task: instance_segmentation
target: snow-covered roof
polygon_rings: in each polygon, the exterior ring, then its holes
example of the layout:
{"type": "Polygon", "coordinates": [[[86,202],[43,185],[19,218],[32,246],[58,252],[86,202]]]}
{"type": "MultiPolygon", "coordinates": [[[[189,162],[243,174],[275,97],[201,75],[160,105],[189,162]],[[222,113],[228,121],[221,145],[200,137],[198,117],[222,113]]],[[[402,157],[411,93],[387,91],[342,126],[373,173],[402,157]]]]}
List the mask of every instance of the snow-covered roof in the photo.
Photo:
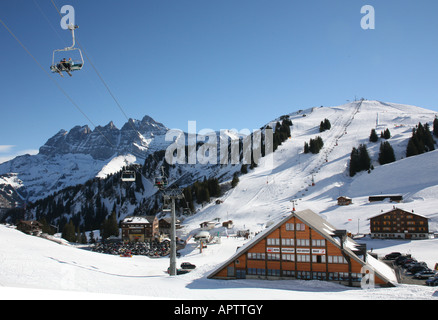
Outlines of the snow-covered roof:
{"type": "Polygon", "coordinates": [[[142,224],[149,223],[153,223],[155,216],[128,216],[130,217],[126,217],[122,222],[122,223],[127,224],[139,224],[144,223],[142,224]]]}
{"type": "Polygon", "coordinates": [[[407,211],[396,207],[394,207],[394,208],[388,211],[381,213],[378,214],[368,218],[367,220],[369,220],[376,217],[387,214],[396,210],[399,210],[408,214],[412,214],[429,220],[431,219],[427,217],[423,215],[422,215],[412,212],[407,211]]]}
{"type": "MultiPolygon", "coordinates": [[[[288,220],[294,215],[314,230],[324,236],[329,241],[338,247],[341,248],[340,240],[335,234],[336,228],[318,214],[310,210],[304,210],[302,211],[295,212],[290,215],[284,216],[274,222],[272,225],[261,232],[243,246],[237,250],[233,256],[228,259],[222,264],[208,275],[208,278],[213,277],[217,272],[225,267],[242,254],[250,249],[262,239],[288,220]]],[[[353,239],[346,237],[343,247],[345,251],[349,254],[351,258],[362,264],[366,263],[357,256],[354,252],[359,245],[353,239]]],[[[385,269],[381,272],[382,267],[381,264],[375,263],[371,266],[381,277],[386,278],[387,282],[397,283],[397,280],[392,277],[386,277],[387,270],[385,269]]]]}

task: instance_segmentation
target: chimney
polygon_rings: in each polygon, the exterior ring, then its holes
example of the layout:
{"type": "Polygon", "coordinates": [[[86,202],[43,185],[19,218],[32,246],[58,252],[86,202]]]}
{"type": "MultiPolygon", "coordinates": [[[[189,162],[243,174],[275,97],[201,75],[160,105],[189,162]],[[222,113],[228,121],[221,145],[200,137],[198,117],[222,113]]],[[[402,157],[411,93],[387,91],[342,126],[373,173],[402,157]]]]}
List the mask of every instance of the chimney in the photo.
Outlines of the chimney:
{"type": "Polygon", "coordinates": [[[344,249],[344,243],[346,239],[347,233],[347,231],[345,230],[335,230],[334,233],[333,237],[335,237],[339,238],[340,241],[341,249],[344,249]]]}

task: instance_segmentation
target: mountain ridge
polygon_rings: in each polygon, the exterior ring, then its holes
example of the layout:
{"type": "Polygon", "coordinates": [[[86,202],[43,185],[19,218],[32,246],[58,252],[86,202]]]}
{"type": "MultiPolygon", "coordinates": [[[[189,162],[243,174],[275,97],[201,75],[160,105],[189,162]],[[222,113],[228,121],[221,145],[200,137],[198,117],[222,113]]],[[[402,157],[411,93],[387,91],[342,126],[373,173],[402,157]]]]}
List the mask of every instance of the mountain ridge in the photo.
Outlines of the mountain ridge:
{"type": "MultiPolygon", "coordinates": [[[[227,213],[227,217],[252,228],[263,220],[268,220],[290,210],[292,200],[304,201],[311,209],[315,200],[317,212],[327,210],[327,206],[320,203],[332,203],[337,195],[347,195],[353,186],[358,187],[353,182],[367,174],[362,172],[354,178],[349,177],[348,172],[349,155],[352,148],[364,142],[367,146],[374,166],[382,168],[377,162],[379,143],[368,142],[371,129],[383,130],[387,128],[391,129],[392,136],[389,140],[394,148],[397,160],[404,158],[407,143],[414,127],[420,122],[432,123],[436,112],[419,107],[364,100],[333,107],[315,107],[290,113],[287,117],[292,121],[291,138],[283,143],[274,154],[272,164],[268,165],[263,157],[260,165],[241,177],[239,185],[224,194],[222,198],[223,204],[219,206],[209,204],[196,207],[198,213],[186,221],[193,226],[227,213]],[[315,155],[303,153],[304,142],[319,135],[324,139],[324,146],[320,153],[315,155]],[[319,132],[319,123],[326,118],[332,123],[331,129],[324,132],[319,132]],[[312,187],[312,180],[316,183],[317,187],[312,187]]],[[[49,181],[26,179],[44,189],[60,190],[67,185],[86,183],[90,178],[90,170],[83,170],[94,166],[92,177],[103,178],[120,170],[123,164],[130,164],[139,160],[132,154],[115,155],[107,162],[94,159],[89,155],[81,154],[65,154],[48,158],[44,155],[31,156],[20,159],[24,168],[28,164],[24,162],[38,163],[36,156],[43,157],[46,162],[52,163],[52,167],[45,167],[45,172],[40,170],[39,174],[48,176],[60,166],[67,167],[66,171],[79,173],[72,176],[64,174],[49,181]]],[[[185,186],[210,177],[220,178],[220,182],[230,181],[235,172],[241,173],[241,165],[216,166],[212,165],[179,165],[167,167],[169,180],[185,186]]],[[[118,190],[119,197],[124,197],[131,193],[130,198],[136,205],[126,204],[121,212],[116,204],[119,218],[134,213],[139,204],[153,195],[156,191],[153,187],[153,177],[160,172],[160,168],[164,163],[162,157],[149,162],[149,166],[143,168],[143,191],[118,190]]],[[[109,211],[114,207],[118,197],[104,200],[109,211]]],[[[272,127],[285,115],[266,123],[272,127]]],[[[146,209],[156,205],[153,200],[149,200],[146,209]]],[[[411,194],[416,194],[422,190],[412,190],[411,194]]],[[[110,122],[106,127],[112,131],[110,122]]],[[[369,190],[376,191],[374,186],[369,190]]]]}

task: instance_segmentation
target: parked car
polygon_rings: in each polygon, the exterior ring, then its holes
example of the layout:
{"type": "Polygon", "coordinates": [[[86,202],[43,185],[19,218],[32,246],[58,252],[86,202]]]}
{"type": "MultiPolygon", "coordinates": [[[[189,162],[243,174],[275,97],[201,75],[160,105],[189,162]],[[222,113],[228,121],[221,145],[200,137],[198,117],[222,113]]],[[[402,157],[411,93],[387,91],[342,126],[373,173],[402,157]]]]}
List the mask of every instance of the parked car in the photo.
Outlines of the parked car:
{"type": "Polygon", "coordinates": [[[197,266],[188,262],[183,262],[180,267],[183,269],[188,270],[186,269],[191,270],[197,268],[195,267],[197,266]]]}
{"type": "Polygon", "coordinates": [[[416,273],[413,278],[418,279],[428,279],[436,275],[436,271],[428,269],[429,270],[426,270],[416,273]]]}
{"type": "Polygon", "coordinates": [[[400,265],[401,267],[406,268],[411,264],[415,263],[418,261],[412,258],[408,258],[404,260],[400,263],[400,265]]]}
{"type": "Polygon", "coordinates": [[[427,266],[427,264],[420,262],[421,263],[416,263],[411,265],[406,268],[407,271],[413,274],[423,271],[428,270],[430,269],[427,266]]]}
{"type": "Polygon", "coordinates": [[[411,258],[411,255],[401,255],[403,256],[399,256],[398,259],[397,257],[395,261],[396,265],[400,265],[406,260],[411,258]]]}
{"type": "Polygon", "coordinates": [[[386,260],[395,260],[402,255],[400,252],[393,252],[389,254],[388,254],[383,258],[386,260]]]}
{"type": "Polygon", "coordinates": [[[426,285],[431,286],[438,286],[438,277],[433,277],[429,278],[426,282],[426,285]]]}
{"type": "MultiPolygon", "coordinates": [[[[185,274],[190,272],[190,270],[185,269],[181,269],[177,268],[176,271],[178,276],[179,275],[185,274]]],[[[167,271],[170,275],[170,266],[167,270],[167,271]]]]}

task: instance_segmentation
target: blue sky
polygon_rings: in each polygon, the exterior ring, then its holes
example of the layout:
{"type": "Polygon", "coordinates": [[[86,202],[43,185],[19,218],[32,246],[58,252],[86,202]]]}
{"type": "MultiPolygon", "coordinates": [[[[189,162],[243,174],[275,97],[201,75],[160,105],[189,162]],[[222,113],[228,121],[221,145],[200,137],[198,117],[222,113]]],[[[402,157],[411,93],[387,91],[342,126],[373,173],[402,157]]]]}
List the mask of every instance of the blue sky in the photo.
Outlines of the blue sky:
{"type": "MultiPolygon", "coordinates": [[[[170,128],[187,129],[187,121],[196,120],[198,129],[256,129],[278,116],[308,107],[340,105],[357,97],[416,105],[438,111],[438,42],[436,36],[438,32],[438,2],[434,0],[409,1],[405,0],[269,0],[53,0],[59,8],[70,3],[76,10],[77,38],[120,103],[128,117],[140,119],[146,114],[170,128]],[[363,15],[359,12],[364,4],[375,7],[376,23],[375,30],[363,30],[360,25],[363,15]]],[[[0,24],[0,104],[2,119],[0,130],[0,161],[17,154],[36,150],[61,129],[69,130],[76,125],[92,125],[70,102],[9,33],[0,24]]],[[[50,0],[1,0],[0,17],[41,64],[48,69],[51,62],[52,51],[71,44],[70,34],[60,28],[60,18],[50,0]]],[[[94,124],[103,126],[112,120],[119,129],[127,121],[87,60],[84,69],[69,77],[51,76],[75,101],[94,124]]]]}

